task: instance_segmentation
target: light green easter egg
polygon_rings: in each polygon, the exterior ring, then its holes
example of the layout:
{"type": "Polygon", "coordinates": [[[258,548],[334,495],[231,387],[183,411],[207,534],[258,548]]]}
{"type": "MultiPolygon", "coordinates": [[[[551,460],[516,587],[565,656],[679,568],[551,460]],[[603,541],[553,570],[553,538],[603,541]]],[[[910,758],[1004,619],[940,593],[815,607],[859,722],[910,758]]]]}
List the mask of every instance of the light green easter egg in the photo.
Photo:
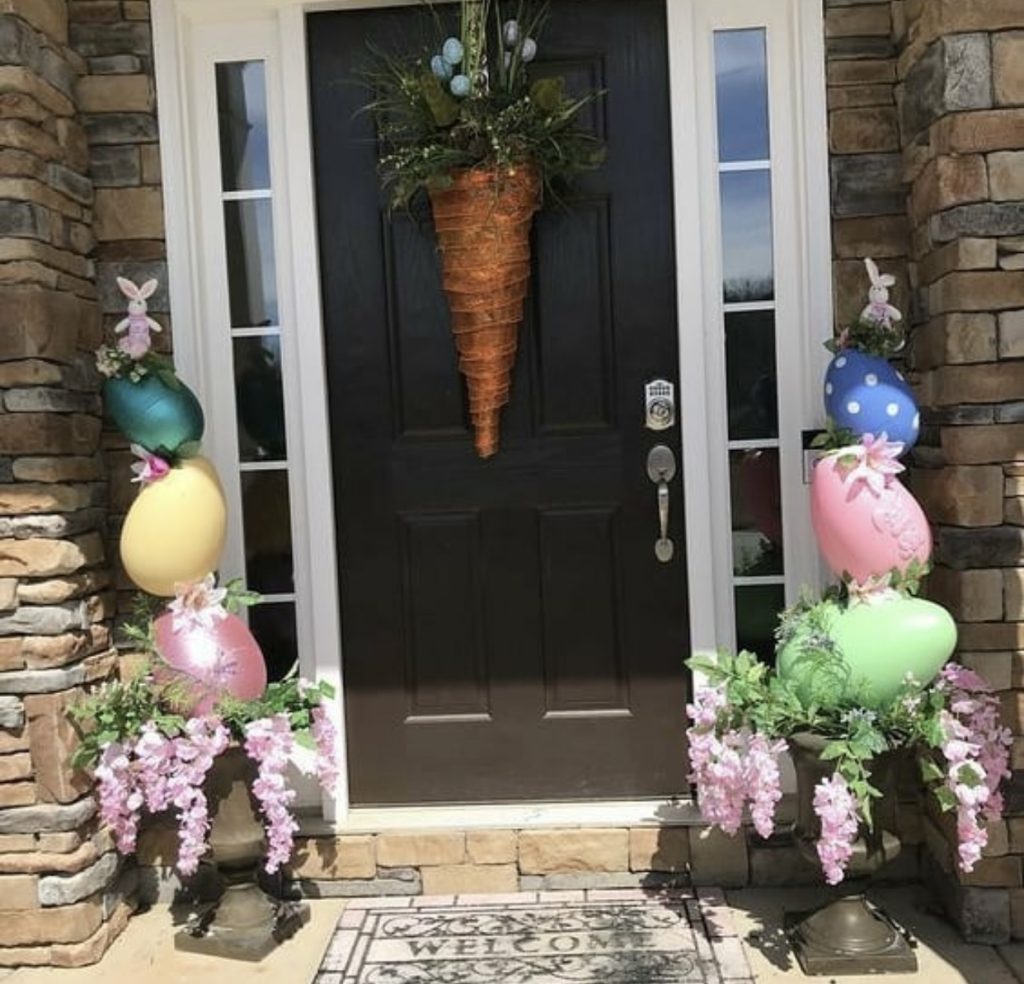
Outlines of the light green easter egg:
{"type": "Polygon", "coordinates": [[[831,602],[817,607],[821,619],[816,628],[823,629],[835,644],[836,659],[822,659],[819,648],[807,645],[815,627],[809,623],[799,624],[791,638],[777,653],[777,667],[780,678],[796,681],[801,698],[830,703],[857,697],[868,707],[878,708],[892,700],[902,688],[905,677],[909,672],[922,685],[929,683],[953,653],[957,639],[955,623],[947,611],[934,603],[915,598],[897,598],[869,604],[860,604],[847,608],[831,602]]]}

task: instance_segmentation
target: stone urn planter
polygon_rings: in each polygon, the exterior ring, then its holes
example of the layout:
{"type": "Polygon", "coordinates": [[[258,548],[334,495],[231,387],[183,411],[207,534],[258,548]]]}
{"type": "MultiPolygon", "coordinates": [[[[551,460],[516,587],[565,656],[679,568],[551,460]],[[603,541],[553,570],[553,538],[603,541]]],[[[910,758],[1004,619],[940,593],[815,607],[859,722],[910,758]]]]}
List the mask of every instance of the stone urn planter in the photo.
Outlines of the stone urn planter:
{"type": "MultiPolygon", "coordinates": [[[[874,805],[872,831],[862,825],[842,884],[837,888],[837,897],[811,913],[786,913],[786,931],[803,971],[809,975],[836,975],[916,972],[917,960],[905,931],[866,899],[871,876],[900,853],[901,843],[895,832],[895,790],[900,754],[889,753],[874,760],[871,782],[884,794],[874,805]]],[[[810,733],[793,736],[789,743],[797,774],[797,815],[793,830],[799,850],[811,863],[818,864],[817,845],[821,826],[813,808],[814,786],[834,773],[834,763],[820,758],[828,739],[810,733]]]]}
{"type": "Polygon", "coordinates": [[[249,791],[256,776],[256,765],[237,745],[218,756],[208,776],[205,790],[212,820],[210,835],[211,858],[225,887],[218,901],[196,907],[190,915],[186,926],[176,935],[176,949],[247,960],[260,960],[309,919],[309,904],[277,900],[265,893],[257,884],[257,871],[264,854],[264,831],[258,815],[258,805],[249,791]]]}

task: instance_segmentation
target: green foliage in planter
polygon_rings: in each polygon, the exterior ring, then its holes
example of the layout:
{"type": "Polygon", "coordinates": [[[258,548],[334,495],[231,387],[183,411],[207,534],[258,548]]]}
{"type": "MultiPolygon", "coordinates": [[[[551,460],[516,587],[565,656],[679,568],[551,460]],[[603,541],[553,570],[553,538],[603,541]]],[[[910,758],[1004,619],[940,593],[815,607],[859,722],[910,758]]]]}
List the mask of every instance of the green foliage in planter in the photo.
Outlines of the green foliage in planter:
{"type": "MultiPolygon", "coordinates": [[[[157,683],[149,673],[143,673],[130,679],[108,682],[83,697],[68,710],[82,737],[71,763],[78,768],[92,768],[98,761],[105,745],[137,739],[146,723],[151,722],[166,736],[172,738],[182,734],[187,718],[178,710],[192,698],[185,682],[157,683]]],[[[236,742],[244,741],[246,724],[281,713],[287,716],[297,742],[308,748],[316,747],[310,732],[313,710],[334,696],[334,689],[326,682],[311,683],[294,677],[268,684],[262,697],[248,702],[229,697],[219,701],[212,713],[226,726],[236,742]]]]}
{"type": "MultiPolygon", "coordinates": [[[[945,784],[946,774],[938,763],[946,737],[941,724],[942,715],[950,709],[949,689],[937,686],[925,687],[909,678],[898,695],[888,704],[875,710],[867,709],[855,691],[835,687],[835,681],[845,681],[850,673],[828,633],[823,611],[826,602],[805,601],[786,612],[779,627],[780,642],[792,638],[798,624],[803,627],[807,658],[815,663],[815,672],[807,677],[818,685],[783,678],[752,653],[742,651],[734,656],[724,651],[715,659],[695,657],[686,662],[691,669],[706,676],[713,685],[724,687],[727,700],[718,729],[750,729],[774,739],[789,739],[800,733],[813,733],[827,740],[821,757],[835,763],[836,771],[845,779],[857,801],[862,820],[871,827],[871,803],[882,794],[871,782],[871,762],[882,753],[908,748],[918,753],[923,781],[933,791],[944,810],[956,807],[956,797],[945,784]],[[838,702],[831,696],[838,692],[846,695],[838,702]]],[[[983,781],[967,764],[960,769],[958,780],[968,786],[983,781]]]]}

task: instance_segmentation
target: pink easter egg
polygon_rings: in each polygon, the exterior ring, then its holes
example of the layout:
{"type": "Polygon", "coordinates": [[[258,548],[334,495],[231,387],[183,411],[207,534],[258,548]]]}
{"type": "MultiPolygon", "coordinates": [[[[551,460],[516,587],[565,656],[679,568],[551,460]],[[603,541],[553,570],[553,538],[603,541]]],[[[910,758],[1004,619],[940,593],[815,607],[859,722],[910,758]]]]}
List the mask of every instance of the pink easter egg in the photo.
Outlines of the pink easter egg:
{"type": "Polygon", "coordinates": [[[871,489],[864,480],[844,480],[846,474],[833,455],[819,460],[814,469],[811,486],[811,517],[821,552],[834,574],[841,575],[847,571],[859,583],[886,575],[894,569],[904,571],[914,561],[925,565],[931,556],[932,538],[928,521],[916,500],[897,479],[892,478],[880,492],[871,489]]]}
{"type": "Polygon", "coordinates": [[[243,621],[231,614],[213,621],[209,627],[196,624],[187,624],[178,629],[174,629],[172,613],[167,612],[154,621],[156,647],[163,660],[177,675],[196,681],[186,689],[196,699],[189,713],[208,714],[220,698],[227,695],[244,700],[259,698],[263,693],[267,682],[266,666],[260,647],[243,621]]]}

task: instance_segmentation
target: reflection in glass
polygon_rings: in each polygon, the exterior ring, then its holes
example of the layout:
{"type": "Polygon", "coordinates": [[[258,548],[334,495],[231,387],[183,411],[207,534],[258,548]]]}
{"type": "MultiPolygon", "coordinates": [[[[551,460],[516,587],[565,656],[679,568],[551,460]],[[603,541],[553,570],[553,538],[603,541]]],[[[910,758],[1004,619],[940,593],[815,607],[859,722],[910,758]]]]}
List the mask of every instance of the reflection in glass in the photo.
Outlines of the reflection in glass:
{"type": "Polygon", "coordinates": [[[225,200],[224,209],[231,327],[258,327],[278,324],[278,314],[273,236],[272,205],[270,199],[225,200]]]}
{"type": "Polygon", "coordinates": [[[295,606],[290,602],[265,602],[248,609],[249,628],[260,646],[267,666],[268,680],[273,681],[282,679],[293,667],[298,657],[295,606]]]}
{"type": "Polygon", "coordinates": [[[286,459],[285,421],[281,369],[280,337],[275,334],[266,336],[237,338],[233,340],[233,347],[239,450],[240,460],[244,462],[286,459]]]}
{"type": "Polygon", "coordinates": [[[766,160],[770,157],[765,29],[755,29],[718,31],[714,33],[719,162],[766,160]]]}
{"type": "Polygon", "coordinates": [[[253,591],[270,594],[293,593],[294,587],[288,480],[288,473],[284,470],[262,470],[241,473],[243,526],[246,562],[246,584],[253,591]]]}
{"type": "Polygon", "coordinates": [[[775,644],[774,633],[779,617],[785,606],[785,592],[782,584],[736,586],[734,590],[737,650],[745,649],[756,654],[769,665],[775,665],[775,644]]]}
{"type": "Polygon", "coordinates": [[[216,81],[222,180],[222,191],[268,189],[270,185],[265,73],[265,64],[261,61],[220,63],[216,65],[216,81]]]}
{"type": "Polygon", "coordinates": [[[770,172],[762,171],[726,172],[720,175],[724,293],[726,303],[770,300],[773,296],[773,267],[771,185],[770,172]]]}
{"type": "Polygon", "coordinates": [[[778,416],[774,316],[773,311],[726,312],[725,319],[728,430],[729,440],[743,440],[773,438],[778,437],[778,416]]]}
{"type": "Polygon", "coordinates": [[[730,450],[730,476],[732,523],[733,565],[734,575],[746,577],[783,574],[783,554],[779,458],[777,449],[730,450]]]}

